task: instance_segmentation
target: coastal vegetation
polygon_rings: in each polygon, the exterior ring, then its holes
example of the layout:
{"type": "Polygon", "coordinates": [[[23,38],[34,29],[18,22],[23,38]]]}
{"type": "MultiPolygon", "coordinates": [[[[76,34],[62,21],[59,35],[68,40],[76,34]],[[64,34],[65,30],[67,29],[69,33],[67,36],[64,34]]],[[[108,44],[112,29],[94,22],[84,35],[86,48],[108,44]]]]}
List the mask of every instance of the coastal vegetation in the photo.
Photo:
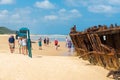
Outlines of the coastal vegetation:
{"type": "Polygon", "coordinates": [[[14,34],[16,31],[9,29],[6,27],[2,27],[4,26],[0,27],[0,34],[14,34]]]}

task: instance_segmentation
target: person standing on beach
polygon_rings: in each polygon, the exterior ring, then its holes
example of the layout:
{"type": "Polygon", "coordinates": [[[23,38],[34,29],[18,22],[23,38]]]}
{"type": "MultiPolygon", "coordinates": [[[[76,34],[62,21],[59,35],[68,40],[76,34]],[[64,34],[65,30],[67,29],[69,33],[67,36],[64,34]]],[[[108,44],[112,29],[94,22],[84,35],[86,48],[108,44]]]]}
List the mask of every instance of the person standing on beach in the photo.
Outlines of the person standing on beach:
{"type": "Polygon", "coordinates": [[[41,36],[38,40],[39,50],[42,50],[42,39],[41,36]]]}
{"type": "Polygon", "coordinates": [[[19,52],[21,55],[22,49],[22,37],[20,37],[19,36],[18,41],[19,52]]]}
{"type": "Polygon", "coordinates": [[[68,42],[69,40],[66,36],[66,47],[68,47],[68,42]]]}
{"type": "Polygon", "coordinates": [[[13,53],[15,48],[15,39],[13,35],[11,35],[8,40],[9,44],[10,52],[13,53]]]}
{"type": "Polygon", "coordinates": [[[72,41],[70,39],[68,42],[68,48],[69,50],[67,51],[71,52],[72,45],[72,41]]]}
{"type": "Polygon", "coordinates": [[[54,44],[57,51],[58,48],[58,41],[59,40],[55,39],[54,44]]]}
{"type": "Polygon", "coordinates": [[[49,38],[47,36],[46,41],[47,45],[49,45],[49,38]]]}
{"type": "Polygon", "coordinates": [[[27,47],[27,40],[24,36],[22,39],[22,52],[25,56],[26,55],[28,54],[27,47]]]}
{"type": "Polygon", "coordinates": [[[44,44],[46,47],[46,36],[44,39],[44,44]]]}

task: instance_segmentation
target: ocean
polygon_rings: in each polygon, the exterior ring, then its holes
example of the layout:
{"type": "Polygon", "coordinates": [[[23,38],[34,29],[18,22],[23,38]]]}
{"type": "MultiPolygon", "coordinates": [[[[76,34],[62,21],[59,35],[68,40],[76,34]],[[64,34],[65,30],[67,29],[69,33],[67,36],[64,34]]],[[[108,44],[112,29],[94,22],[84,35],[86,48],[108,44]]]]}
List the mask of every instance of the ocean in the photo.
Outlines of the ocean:
{"type": "Polygon", "coordinates": [[[66,37],[69,39],[70,39],[70,36],[68,35],[31,35],[30,37],[32,41],[34,41],[38,40],[41,36],[42,40],[47,37],[51,40],[49,41],[54,41],[56,39],[60,41],[65,41],[66,37]]]}

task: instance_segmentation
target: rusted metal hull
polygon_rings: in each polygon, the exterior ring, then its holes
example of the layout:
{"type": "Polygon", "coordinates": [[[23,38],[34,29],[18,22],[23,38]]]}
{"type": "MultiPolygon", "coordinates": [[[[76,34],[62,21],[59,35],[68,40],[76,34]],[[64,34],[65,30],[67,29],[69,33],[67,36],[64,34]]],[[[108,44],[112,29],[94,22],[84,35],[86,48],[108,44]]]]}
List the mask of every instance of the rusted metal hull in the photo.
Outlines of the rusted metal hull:
{"type": "Polygon", "coordinates": [[[82,32],[78,31],[76,31],[76,26],[72,27],[74,28],[71,28],[70,36],[76,51],[78,56],[81,56],[79,57],[85,60],[87,60],[92,64],[102,66],[107,69],[114,70],[118,70],[120,67],[119,59],[120,55],[120,27],[118,26],[113,27],[113,26],[108,28],[105,26],[99,27],[95,27],[91,29],[88,29],[82,32]]]}

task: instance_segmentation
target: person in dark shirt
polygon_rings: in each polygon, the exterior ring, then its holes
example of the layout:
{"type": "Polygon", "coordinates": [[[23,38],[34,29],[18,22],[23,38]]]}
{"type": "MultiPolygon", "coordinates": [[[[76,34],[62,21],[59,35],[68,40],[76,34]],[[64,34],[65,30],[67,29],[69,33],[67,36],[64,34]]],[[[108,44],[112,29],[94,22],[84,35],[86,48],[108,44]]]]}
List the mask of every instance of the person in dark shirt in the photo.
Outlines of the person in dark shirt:
{"type": "Polygon", "coordinates": [[[46,41],[47,45],[49,45],[49,38],[47,36],[46,41]]]}
{"type": "Polygon", "coordinates": [[[10,52],[13,53],[15,48],[15,39],[13,35],[11,35],[8,40],[9,44],[10,52]]]}
{"type": "Polygon", "coordinates": [[[44,40],[44,44],[46,47],[47,42],[45,37],[44,40]]]}

